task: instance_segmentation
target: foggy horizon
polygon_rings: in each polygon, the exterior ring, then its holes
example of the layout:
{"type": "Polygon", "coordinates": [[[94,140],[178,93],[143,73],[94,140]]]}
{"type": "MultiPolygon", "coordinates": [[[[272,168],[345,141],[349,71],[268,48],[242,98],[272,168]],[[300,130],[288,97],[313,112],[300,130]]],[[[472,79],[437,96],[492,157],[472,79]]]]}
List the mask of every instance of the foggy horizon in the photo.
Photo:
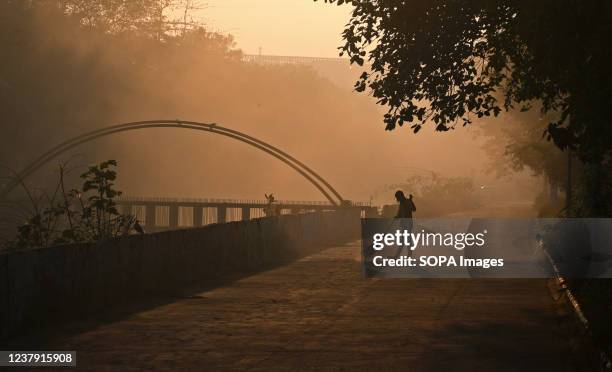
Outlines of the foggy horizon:
{"type": "MultiPolygon", "coordinates": [[[[17,170],[46,149],[71,137],[106,125],[149,119],[177,119],[219,124],[259,138],[287,152],[315,170],[350,200],[383,204],[393,202],[393,195],[385,186],[403,183],[409,178],[434,172],[444,177],[463,177],[472,179],[476,187],[491,185],[508,199],[516,199],[512,187],[504,189],[508,178],[520,178],[523,185],[541,183],[525,172],[507,174],[506,181],[499,181],[486,171],[492,161],[485,150],[483,137],[475,135],[481,122],[445,133],[437,132],[430,125],[415,135],[409,127],[385,132],[382,120],[385,110],[371,98],[354,91],[353,85],[363,69],[356,65],[323,62],[311,64],[264,65],[242,62],[218,65],[219,57],[207,56],[203,50],[183,48],[148,67],[157,52],[138,46],[138,41],[126,41],[137,54],[121,56],[124,47],[93,35],[91,44],[72,39],[70,27],[56,27],[50,17],[42,16],[36,21],[43,30],[37,43],[44,54],[51,47],[61,47],[76,65],[82,60],[96,75],[117,74],[107,87],[83,93],[86,111],[67,108],[68,117],[43,117],[35,134],[19,145],[3,163],[17,170]],[[134,63],[146,67],[138,72],[122,66],[121,58],[138,58],[134,63]],[[161,69],[173,71],[167,74],[154,72],[161,69]],[[51,124],[57,129],[49,133],[51,124]]],[[[241,143],[208,134],[166,129],[157,129],[114,135],[91,143],[94,153],[80,146],[70,153],[86,155],[77,159],[81,166],[106,159],[116,159],[119,163],[118,185],[125,195],[179,197],[260,199],[270,191],[282,200],[324,200],[321,194],[297,173],[266,154],[241,143]]],[[[265,54],[321,56],[311,45],[336,49],[342,41],[329,36],[342,29],[349,8],[305,1],[299,6],[279,5],[277,0],[263,3],[256,14],[246,10],[253,6],[237,0],[221,5],[213,1],[192,15],[194,22],[205,13],[210,19],[204,26],[232,30],[232,22],[244,23],[244,28],[254,38],[237,37],[235,48],[228,44],[228,52],[250,52],[261,38],[265,54]],[[298,12],[304,19],[322,14],[320,33],[266,21],[256,16],[277,8],[273,16],[291,20],[298,12]]],[[[71,158],[66,154],[34,174],[30,182],[48,179],[59,161],[71,158]]],[[[496,125],[512,119],[506,112],[492,122],[496,125]]]]}

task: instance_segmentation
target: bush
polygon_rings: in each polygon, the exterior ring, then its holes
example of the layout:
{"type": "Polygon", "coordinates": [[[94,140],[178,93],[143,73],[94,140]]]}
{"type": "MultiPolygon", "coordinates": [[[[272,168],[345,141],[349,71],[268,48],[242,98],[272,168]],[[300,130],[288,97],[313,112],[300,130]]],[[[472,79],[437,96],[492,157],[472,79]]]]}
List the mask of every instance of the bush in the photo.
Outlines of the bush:
{"type": "Polygon", "coordinates": [[[43,207],[26,187],[32,206],[32,214],[25,223],[18,227],[18,233],[13,245],[17,248],[31,248],[90,241],[98,241],[129,234],[134,230],[142,231],[138,222],[134,216],[119,213],[116,206],[115,198],[121,195],[120,191],[115,190],[113,181],[117,178],[114,168],[117,164],[116,160],[108,160],[96,165],[89,166],[87,171],[80,176],[84,181],[80,190],[74,189],[66,191],[64,180],[66,169],[64,165],[59,166],[59,179],[56,190],[51,197],[43,198],[47,201],[43,207]]]}

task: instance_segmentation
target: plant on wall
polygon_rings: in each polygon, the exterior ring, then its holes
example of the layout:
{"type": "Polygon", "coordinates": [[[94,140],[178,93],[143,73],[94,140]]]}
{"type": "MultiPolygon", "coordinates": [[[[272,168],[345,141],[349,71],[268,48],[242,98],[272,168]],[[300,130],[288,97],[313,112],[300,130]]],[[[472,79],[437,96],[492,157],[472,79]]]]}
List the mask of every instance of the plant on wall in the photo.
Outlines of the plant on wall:
{"type": "Polygon", "coordinates": [[[28,195],[32,205],[31,214],[22,225],[18,226],[18,233],[13,245],[17,248],[44,247],[55,245],[92,241],[99,241],[129,234],[134,231],[143,232],[137,219],[133,215],[120,213],[117,208],[115,198],[122,194],[113,187],[117,175],[114,168],[118,163],[114,160],[108,160],[89,167],[80,177],[83,181],[81,188],[67,190],[65,186],[66,165],[59,165],[59,178],[56,189],[50,196],[45,194],[44,198],[35,198],[30,190],[22,184],[28,195]]]}

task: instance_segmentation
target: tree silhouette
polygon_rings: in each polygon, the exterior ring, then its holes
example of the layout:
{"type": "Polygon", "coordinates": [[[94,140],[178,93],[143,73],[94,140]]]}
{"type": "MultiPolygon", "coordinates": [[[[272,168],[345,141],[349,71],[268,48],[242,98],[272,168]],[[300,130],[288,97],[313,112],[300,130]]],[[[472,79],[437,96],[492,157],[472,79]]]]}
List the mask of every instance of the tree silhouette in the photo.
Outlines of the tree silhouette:
{"type": "Polygon", "coordinates": [[[527,111],[534,101],[540,101],[543,113],[557,113],[557,118],[549,123],[544,134],[562,149],[574,148],[583,160],[592,162],[601,160],[610,149],[612,133],[608,112],[612,95],[609,68],[612,34],[609,20],[612,15],[612,2],[601,0],[579,2],[551,0],[535,1],[511,0],[500,1],[478,0],[323,0],[330,3],[354,5],[352,16],[343,33],[345,44],[339,49],[350,56],[351,62],[362,65],[368,60],[370,69],[362,74],[355,89],[362,92],[369,88],[379,104],[388,106],[385,121],[387,130],[407,124],[417,133],[427,121],[433,122],[437,131],[446,131],[460,125],[470,124],[475,117],[496,116],[504,109],[520,108],[527,111]]]}

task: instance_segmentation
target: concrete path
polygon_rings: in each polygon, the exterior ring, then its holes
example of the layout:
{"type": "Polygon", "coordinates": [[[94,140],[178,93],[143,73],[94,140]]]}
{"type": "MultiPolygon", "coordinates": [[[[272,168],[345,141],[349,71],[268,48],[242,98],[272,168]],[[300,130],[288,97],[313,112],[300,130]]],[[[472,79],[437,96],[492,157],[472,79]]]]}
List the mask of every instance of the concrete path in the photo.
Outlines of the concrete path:
{"type": "Polygon", "coordinates": [[[545,280],[464,280],[402,279],[380,280],[365,279],[361,276],[359,245],[355,244],[329,249],[281,268],[244,278],[228,285],[137,313],[121,320],[76,332],[68,327],[53,336],[40,347],[50,350],[77,350],[78,369],[111,371],[138,370],[332,370],[483,371],[555,371],[572,370],[568,364],[569,344],[562,331],[545,280]]]}

